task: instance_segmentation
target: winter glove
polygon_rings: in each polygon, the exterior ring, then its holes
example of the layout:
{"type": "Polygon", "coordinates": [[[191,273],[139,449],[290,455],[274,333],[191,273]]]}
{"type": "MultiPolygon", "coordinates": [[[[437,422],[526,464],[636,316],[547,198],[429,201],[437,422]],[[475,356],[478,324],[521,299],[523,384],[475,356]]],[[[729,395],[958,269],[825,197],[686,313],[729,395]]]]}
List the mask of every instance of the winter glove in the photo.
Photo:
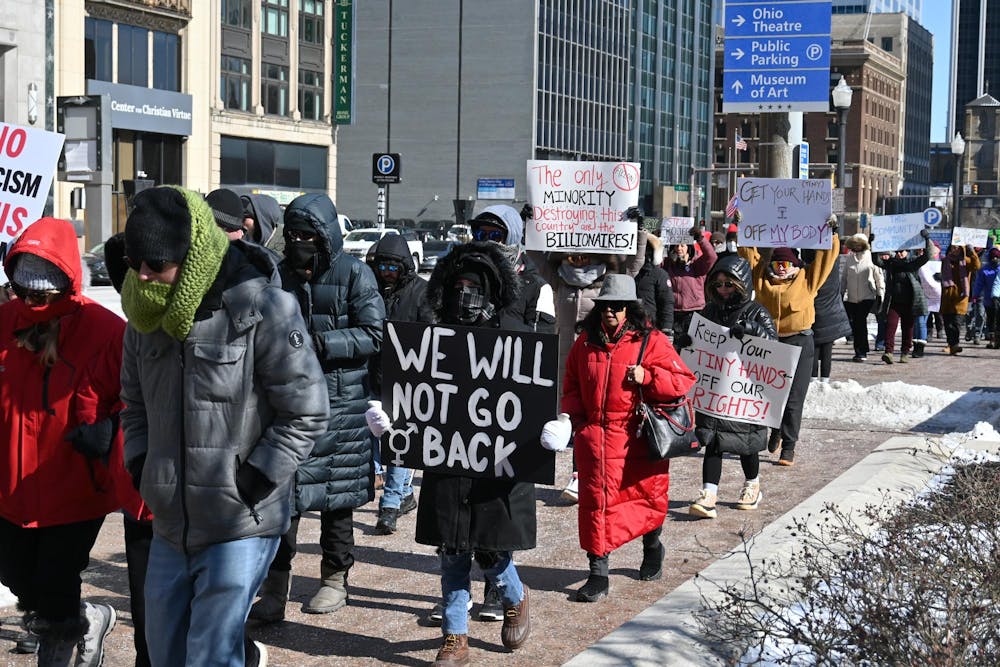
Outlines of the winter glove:
{"type": "Polygon", "coordinates": [[[269,479],[249,462],[244,462],[236,469],[236,487],[241,498],[251,509],[266,497],[276,488],[276,484],[269,479]]]}
{"type": "Polygon", "coordinates": [[[941,278],[941,273],[933,273],[932,277],[935,281],[940,282],[941,282],[942,276],[941,278]]]}
{"type": "Polygon", "coordinates": [[[828,226],[829,226],[833,233],[837,232],[839,227],[837,217],[836,215],[830,215],[826,222],[828,226]]]}
{"type": "Polygon", "coordinates": [[[870,244],[874,244],[873,243],[875,239],[875,235],[872,233],[870,233],[868,239],[870,244]]]}
{"type": "Polygon", "coordinates": [[[742,324],[736,323],[730,328],[729,332],[732,337],[738,340],[742,339],[745,333],[745,328],[742,324]]]}
{"type": "Polygon", "coordinates": [[[635,220],[641,224],[643,217],[643,211],[637,206],[630,206],[624,213],[625,219],[631,220],[635,220]]]}
{"type": "Polygon", "coordinates": [[[924,239],[928,239],[930,235],[928,230],[927,229],[924,229],[920,230],[920,236],[924,239]]]}
{"type": "Polygon", "coordinates": [[[118,429],[118,418],[116,414],[112,416],[92,424],[80,424],[66,435],[66,440],[70,441],[75,450],[88,459],[101,459],[106,465],[113,441],[118,429]]]}
{"type": "Polygon", "coordinates": [[[141,484],[141,479],[146,457],[143,455],[132,460],[130,463],[126,464],[126,469],[132,481],[134,488],[139,491],[141,484]]]}
{"type": "Polygon", "coordinates": [[[697,226],[693,226],[689,231],[689,233],[696,242],[702,239],[703,237],[701,229],[697,226]]]}
{"type": "Polygon", "coordinates": [[[676,335],[674,341],[675,347],[678,349],[690,347],[693,341],[691,337],[688,333],[684,332],[676,335]]]}
{"type": "Polygon", "coordinates": [[[540,438],[541,445],[546,449],[552,451],[562,451],[567,447],[572,433],[572,428],[568,413],[560,413],[556,420],[550,420],[544,425],[540,438]]]}
{"type": "Polygon", "coordinates": [[[381,401],[368,401],[369,407],[365,414],[365,418],[370,432],[378,438],[391,426],[391,420],[388,414],[382,408],[381,401]]]}

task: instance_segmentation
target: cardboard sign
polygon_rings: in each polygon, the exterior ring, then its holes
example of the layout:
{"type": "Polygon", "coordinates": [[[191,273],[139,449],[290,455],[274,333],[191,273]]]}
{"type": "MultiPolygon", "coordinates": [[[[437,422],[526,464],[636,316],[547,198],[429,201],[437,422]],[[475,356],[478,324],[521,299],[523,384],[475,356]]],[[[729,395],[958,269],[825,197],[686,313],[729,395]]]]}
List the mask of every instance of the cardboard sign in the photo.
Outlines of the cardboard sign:
{"type": "Polygon", "coordinates": [[[528,160],[527,165],[528,194],[533,214],[526,223],[525,246],[531,250],[635,255],[638,229],[635,221],[624,219],[624,211],[638,204],[640,169],[639,163],[617,162],[589,162],[528,160]]]}
{"type": "Polygon", "coordinates": [[[925,247],[925,241],[919,234],[925,227],[925,223],[923,213],[882,216],[872,216],[871,221],[871,232],[875,237],[872,243],[872,252],[889,252],[897,250],[921,248],[925,247]]]}
{"type": "Polygon", "coordinates": [[[956,227],[952,229],[951,245],[957,245],[964,246],[969,245],[980,248],[986,247],[989,230],[966,227],[956,227]]]}
{"type": "Polygon", "coordinates": [[[942,253],[946,252],[950,246],[951,242],[951,230],[930,230],[930,238],[940,249],[942,253]]]}
{"type": "Polygon", "coordinates": [[[736,194],[742,218],[739,228],[739,245],[762,247],[789,247],[827,249],[832,246],[832,231],[827,222],[832,212],[832,195],[831,184],[828,179],[795,179],[739,178],[736,194]]]}
{"type": "Polygon", "coordinates": [[[539,439],[544,424],[558,415],[558,336],[553,334],[518,333],[496,329],[385,321],[382,349],[383,407],[394,424],[381,438],[381,462],[385,464],[471,477],[502,478],[546,484],[554,484],[555,455],[541,446],[539,439]]]}
{"type": "Polygon", "coordinates": [[[42,215],[64,139],[64,135],[0,122],[0,242],[9,242],[42,215]]]}
{"type": "Polygon", "coordinates": [[[681,350],[679,354],[698,379],[690,394],[695,410],[710,415],[731,420],[777,428],[781,425],[782,414],[790,392],[795,370],[801,351],[798,347],[746,334],[742,339],[731,338],[728,328],[712,322],[696,313],[692,319],[688,332],[692,339],[692,346],[681,350]]]}
{"type": "Polygon", "coordinates": [[[669,217],[662,220],[659,233],[660,238],[665,246],[684,244],[691,244],[694,242],[690,234],[691,228],[695,226],[694,217],[669,217]]]}

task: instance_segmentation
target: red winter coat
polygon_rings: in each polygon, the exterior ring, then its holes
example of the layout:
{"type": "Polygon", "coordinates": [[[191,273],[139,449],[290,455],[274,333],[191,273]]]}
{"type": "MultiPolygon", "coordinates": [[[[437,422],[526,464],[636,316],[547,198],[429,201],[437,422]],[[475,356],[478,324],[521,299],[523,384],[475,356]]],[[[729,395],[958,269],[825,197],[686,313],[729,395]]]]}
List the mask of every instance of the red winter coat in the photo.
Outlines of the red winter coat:
{"type": "Polygon", "coordinates": [[[119,401],[122,346],[125,323],[120,317],[81,294],[81,261],[73,226],[64,220],[44,218],[31,225],[12,246],[4,263],[10,277],[19,255],[28,252],[44,258],[58,266],[71,280],[71,295],[43,308],[31,308],[17,299],[0,306],[0,517],[26,528],[51,526],[94,519],[120,508],[115,478],[125,474],[122,465],[122,440],[120,430],[114,440],[108,465],[79,454],[64,436],[77,425],[101,420],[122,408],[119,401]],[[37,354],[18,346],[14,332],[38,322],[59,319],[58,360],[46,373],[37,354]]]}
{"type": "MultiPolygon", "coordinates": [[[[570,350],[566,365],[562,410],[570,415],[575,434],[574,447],[579,476],[578,522],[581,547],[588,553],[603,556],[635,538],[653,530],[663,523],[668,507],[669,461],[654,462],[649,458],[647,440],[636,435],[640,420],[635,413],[640,399],[636,385],[626,381],[626,368],[636,363],[643,338],[634,331],[627,331],[617,343],[603,344],[590,342],[587,332],[581,333],[570,350]]],[[[696,379],[678,356],[668,338],[661,331],[653,330],[641,364],[646,375],[642,396],[648,401],[669,401],[686,394],[696,379]]]]}

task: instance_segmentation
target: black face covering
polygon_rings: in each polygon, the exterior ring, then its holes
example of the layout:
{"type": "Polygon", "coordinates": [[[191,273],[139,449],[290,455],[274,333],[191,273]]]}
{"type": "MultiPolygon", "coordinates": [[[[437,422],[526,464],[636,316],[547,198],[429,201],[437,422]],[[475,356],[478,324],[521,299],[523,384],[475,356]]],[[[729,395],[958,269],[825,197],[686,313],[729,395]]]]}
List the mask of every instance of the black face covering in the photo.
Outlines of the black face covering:
{"type": "Polygon", "coordinates": [[[314,261],[318,251],[317,245],[315,241],[295,241],[287,240],[284,252],[293,268],[301,270],[314,268],[314,261]]]}

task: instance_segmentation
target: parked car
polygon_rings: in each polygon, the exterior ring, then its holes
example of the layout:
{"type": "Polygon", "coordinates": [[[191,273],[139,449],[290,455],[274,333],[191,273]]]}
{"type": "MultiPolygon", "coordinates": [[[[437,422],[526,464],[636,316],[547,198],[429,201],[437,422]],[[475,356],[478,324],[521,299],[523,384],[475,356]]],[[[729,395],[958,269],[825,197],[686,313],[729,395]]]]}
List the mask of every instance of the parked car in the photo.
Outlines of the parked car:
{"type": "Polygon", "coordinates": [[[90,273],[90,286],[108,286],[112,285],[105,261],[104,254],[104,244],[101,243],[94,246],[88,251],[81,256],[88,268],[90,273]]]}
{"type": "Polygon", "coordinates": [[[419,265],[419,271],[423,272],[428,271],[432,271],[436,266],[439,259],[450,253],[457,243],[453,241],[441,240],[428,240],[423,243],[424,255],[423,259],[419,265]]]}
{"type": "Polygon", "coordinates": [[[369,250],[386,234],[401,234],[406,241],[415,266],[419,266],[423,258],[424,252],[423,245],[412,229],[400,229],[389,227],[381,229],[362,229],[351,232],[344,237],[344,251],[364,261],[368,261],[369,250]]]}
{"type": "Polygon", "coordinates": [[[471,226],[464,224],[454,224],[447,230],[446,239],[460,243],[465,243],[472,240],[471,226]]]}

